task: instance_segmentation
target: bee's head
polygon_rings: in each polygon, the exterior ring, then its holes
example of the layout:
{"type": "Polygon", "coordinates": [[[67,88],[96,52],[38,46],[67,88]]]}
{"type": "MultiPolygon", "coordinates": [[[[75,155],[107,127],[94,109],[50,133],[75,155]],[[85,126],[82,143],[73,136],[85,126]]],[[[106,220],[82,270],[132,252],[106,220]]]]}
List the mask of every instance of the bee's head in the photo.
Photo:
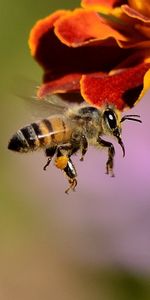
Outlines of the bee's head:
{"type": "Polygon", "coordinates": [[[121,123],[125,120],[131,120],[139,122],[141,122],[142,121],[133,117],[139,117],[139,115],[126,115],[121,118],[120,113],[118,110],[113,107],[111,107],[107,106],[104,111],[103,114],[103,118],[104,134],[106,131],[106,133],[111,135],[117,138],[118,142],[119,143],[121,147],[123,152],[123,156],[125,156],[125,148],[121,138],[121,132],[122,128],[121,123]]]}

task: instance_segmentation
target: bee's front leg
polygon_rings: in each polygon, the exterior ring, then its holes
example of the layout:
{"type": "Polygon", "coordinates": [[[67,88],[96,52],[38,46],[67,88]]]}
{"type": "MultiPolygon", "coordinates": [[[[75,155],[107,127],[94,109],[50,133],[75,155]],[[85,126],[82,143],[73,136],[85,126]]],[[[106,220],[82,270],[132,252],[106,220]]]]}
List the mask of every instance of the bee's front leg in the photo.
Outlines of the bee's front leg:
{"type": "Polygon", "coordinates": [[[82,155],[80,159],[80,161],[83,161],[84,159],[84,157],[88,149],[88,143],[87,139],[85,135],[82,135],[81,138],[80,144],[81,143],[80,145],[81,149],[81,153],[82,155]]]}
{"type": "Polygon", "coordinates": [[[112,143],[104,140],[99,136],[97,142],[103,147],[107,147],[108,149],[108,159],[106,163],[106,174],[111,174],[112,177],[114,177],[113,166],[114,168],[114,163],[115,149],[112,143]]]}

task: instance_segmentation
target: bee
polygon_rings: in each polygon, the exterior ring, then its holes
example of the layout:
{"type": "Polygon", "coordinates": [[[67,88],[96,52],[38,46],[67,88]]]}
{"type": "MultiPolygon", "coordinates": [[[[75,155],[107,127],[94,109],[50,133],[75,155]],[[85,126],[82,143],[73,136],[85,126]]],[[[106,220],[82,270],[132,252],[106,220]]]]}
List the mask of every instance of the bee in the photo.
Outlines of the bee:
{"type": "Polygon", "coordinates": [[[39,149],[43,149],[47,157],[47,161],[43,168],[45,171],[53,158],[56,167],[61,170],[67,177],[69,185],[65,192],[67,193],[71,190],[74,191],[77,185],[77,173],[74,165],[72,161],[72,156],[80,151],[81,155],[80,159],[82,162],[88,149],[88,146],[91,145],[97,148],[105,148],[108,152],[108,158],[106,162],[106,173],[114,176],[113,167],[114,169],[114,162],[115,150],[114,146],[111,142],[104,139],[103,136],[110,136],[115,138],[121,147],[123,152],[123,156],[125,156],[125,148],[121,136],[122,126],[122,122],[126,120],[131,120],[141,122],[138,115],[126,115],[122,117],[119,110],[115,108],[115,106],[108,104],[103,105],[101,108],[89,105],[85,103],[86,104],[77,104],[63,108],[60,114],[57,113],[26,126],[18,130],[11,138],[8,145],[8,149],[22,153],[26,153],[31,151],[35,151],[39,149]]]}

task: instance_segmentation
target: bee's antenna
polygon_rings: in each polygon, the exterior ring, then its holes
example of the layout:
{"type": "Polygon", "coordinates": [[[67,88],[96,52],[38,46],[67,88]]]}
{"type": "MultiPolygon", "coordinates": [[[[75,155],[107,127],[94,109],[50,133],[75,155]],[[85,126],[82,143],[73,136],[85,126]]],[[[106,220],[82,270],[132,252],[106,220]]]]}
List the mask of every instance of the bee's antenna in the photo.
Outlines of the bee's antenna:
{"type": "Polygon", "coordinates": [[[139,115],[126,115],[122,117],[121,122],[125,121],[125,120],[132,120],[132,121],[136,121],[136,122],[142,123],[142,121],[140,119],[137,119],[137,118],[140,118],[140,116],[139,115]],[[136,117],[137,117],[137,118],[136,117]]]}

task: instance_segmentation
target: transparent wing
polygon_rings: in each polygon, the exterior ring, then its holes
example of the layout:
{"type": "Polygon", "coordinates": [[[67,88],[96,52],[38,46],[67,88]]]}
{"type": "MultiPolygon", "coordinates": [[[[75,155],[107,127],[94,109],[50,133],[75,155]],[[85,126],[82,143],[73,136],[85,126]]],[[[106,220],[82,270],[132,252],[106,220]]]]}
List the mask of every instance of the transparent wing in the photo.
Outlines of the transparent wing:
{"type": "Polygon", "coordinates": [[[49,96],[47,98],[43,99],[38,99],[36,96],[38,87],[38,83],[35,81],[31,79],[27,78],[23,75],[16,75],[12,82],[11,93],[13,93],[17,98],[19,102],[19,106],[23,106],[23,110],[25,110],[25,114],[27,118],[27,121],[35,121],[49,116],[55,114],[63,114],[65,110],[69,109],[68,108],[76,103],[82,103],[83,99],[79,93],[58,94],[49,96]]]}
{"type": "Polygon", "coordinates": [[[31,119],[40,119],[48,116],[54,114],[59,114],[63,113],[67,109],[69,105],[67,101],[63,100],[62,99],[59,95],[52,95],[44,99],[38,99],[36,96],[36,91],[38,87],[36,82],[25,78],[21,78],[21,81],[19,78],[19,87],[17,87],[17,91],[13,87],[12,92],[18,98],[19,104],[22,102],[25,110],[28,115],[30,115],[31,119]]]}
{"type": "Polygon", "coordinates": [[[44,99],[40,100],[33,96],[34,97],[23,97],[25,109],[26,109],[31,112],[32,117],[36,118],[37,119],[41,118],[46,117],[53,114],[59,114],[64,113],[64,112],[68,107],[69,106],[65,104],[67,103],[62,103],[61,99],[56,95],[52,96],[47,99],[44,99]]]}

